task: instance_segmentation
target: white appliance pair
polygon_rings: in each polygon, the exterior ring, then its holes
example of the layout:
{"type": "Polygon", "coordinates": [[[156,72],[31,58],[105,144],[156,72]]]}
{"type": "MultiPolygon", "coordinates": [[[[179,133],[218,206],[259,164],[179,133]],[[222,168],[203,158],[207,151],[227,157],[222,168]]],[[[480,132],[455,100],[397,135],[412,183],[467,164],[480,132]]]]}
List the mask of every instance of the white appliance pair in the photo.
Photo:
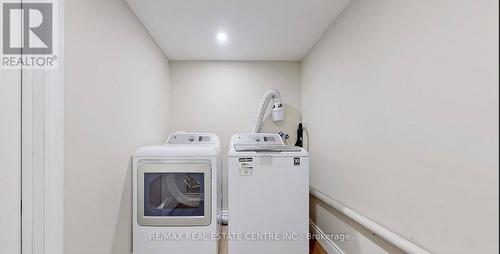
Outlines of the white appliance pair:
{"type": "Polygon", "coordinates": [[[258,133],[237,134],[232,137],[228,157],[228,234],[221,235],[219,217],[222,205],[222,183],[220,145],[219,139],[216,134],[194,133],[175,133],[170,135],[165,145],[139,148],[133,156],[133,246],[134,254],[174,253],[179,254],[217,254],[219,250],[220,237],[228,237],[228,254],[308,254],[308,217],[309,155],[303,148],[286,146],[279,135],[258,133]]]}

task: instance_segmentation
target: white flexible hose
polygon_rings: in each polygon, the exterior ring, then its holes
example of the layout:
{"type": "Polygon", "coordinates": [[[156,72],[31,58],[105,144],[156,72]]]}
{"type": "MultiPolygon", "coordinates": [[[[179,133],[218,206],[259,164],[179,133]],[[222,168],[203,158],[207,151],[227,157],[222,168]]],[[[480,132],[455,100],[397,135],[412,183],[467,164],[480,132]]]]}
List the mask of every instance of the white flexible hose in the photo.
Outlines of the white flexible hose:
{"type": "Polygon", "coordinates": [[[259,105],[255,119],[254,126],[252,130],[252,133],[256,133],[260,132],[262,125],[265,113],[271,99],[273,99],[274,104],[279,104],[281,107],[281,96],[279,91],[275,89],[271,89],[267,91],[266,92],[259,105]]]}

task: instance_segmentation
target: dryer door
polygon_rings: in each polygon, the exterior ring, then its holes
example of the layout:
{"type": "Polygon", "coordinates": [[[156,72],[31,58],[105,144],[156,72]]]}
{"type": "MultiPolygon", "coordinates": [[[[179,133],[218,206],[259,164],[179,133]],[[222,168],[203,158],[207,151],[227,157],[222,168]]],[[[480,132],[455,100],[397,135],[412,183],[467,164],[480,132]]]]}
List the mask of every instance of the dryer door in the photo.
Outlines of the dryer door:
{"type": "Polygon", "coordinates": [[[138,166],[138,214],[138,224],[142,226],[197,226],[210,225],[211,221],[211,165],[209,160],[187,160],[183,161],[175,160],[150,160],[146,161],[141,161],[138,166]]]}

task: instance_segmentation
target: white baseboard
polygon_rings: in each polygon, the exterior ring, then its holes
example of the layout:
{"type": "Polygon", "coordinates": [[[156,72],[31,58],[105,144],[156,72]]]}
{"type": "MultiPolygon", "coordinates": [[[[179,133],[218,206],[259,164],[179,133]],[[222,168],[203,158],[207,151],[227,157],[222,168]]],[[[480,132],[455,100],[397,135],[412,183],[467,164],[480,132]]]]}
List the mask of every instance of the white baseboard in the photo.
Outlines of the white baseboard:
{"type": "MultiPolygon", "coordinates": [[[[323,247],[328,254],[345,254],[335,242],[330,239],[323,237],[317,240],[322,247],[323,247]]],[[[315,234],[324,235],[324,232],[315,224],[311,221],[310,222],[310,227],[311,233],[315,234]]]]}

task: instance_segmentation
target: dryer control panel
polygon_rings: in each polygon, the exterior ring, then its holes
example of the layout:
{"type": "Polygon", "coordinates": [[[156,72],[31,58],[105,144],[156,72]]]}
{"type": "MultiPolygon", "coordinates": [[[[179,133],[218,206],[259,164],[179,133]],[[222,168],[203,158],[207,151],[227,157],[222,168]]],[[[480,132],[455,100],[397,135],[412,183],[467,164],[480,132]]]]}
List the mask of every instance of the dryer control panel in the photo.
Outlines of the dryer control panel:
{"type": "Polygon", "coordinates": [[[191,133],[172,133],[168,138],[166,142],[167,145],[173,144],[186,145],[195,144],[199,145],[200,144],[212,144],[214,143],[214,139],[211,134],[191,133]]]}

